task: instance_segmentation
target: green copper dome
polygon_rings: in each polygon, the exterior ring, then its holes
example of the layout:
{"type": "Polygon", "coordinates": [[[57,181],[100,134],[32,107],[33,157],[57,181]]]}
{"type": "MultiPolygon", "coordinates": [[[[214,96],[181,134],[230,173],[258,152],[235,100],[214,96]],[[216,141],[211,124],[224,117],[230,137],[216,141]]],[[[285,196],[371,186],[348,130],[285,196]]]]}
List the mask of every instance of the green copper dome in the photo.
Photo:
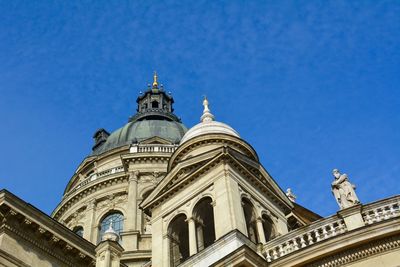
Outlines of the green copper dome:
{"type": "Polygon", "coordinates": [[[173,106],[174,101],[171,95],[166,93],[161,85],[159,89],[156,73],[155,75],[153,85],[146,91],[137,98],[137,113],[131,117],[126,125],[110,134],[105,129],[99,129],[94,135],[95,143],[92,154],[95,155],[100,154],[115,148],[130,144],[137,143],[152,137],[160,137],[174,144],[178,144],[187,131],[187,128],[182,124],[180,120],[173,112],[173,106]]]}
{"type": "Polygon", "coordinates": [[[144,120],[142,121],[137,121],[128,123],[123,127],[115,131],[108,137],[104,143],[95,149],[94,148],[93,154],[99,154],[115,148],[130,144],[139,142],[155,136],[160,137],[171,142],[176,144],[180,142],[185,133],[186,133],[187,129],[182,123],[174,121],[160,120],[144,120]]]}

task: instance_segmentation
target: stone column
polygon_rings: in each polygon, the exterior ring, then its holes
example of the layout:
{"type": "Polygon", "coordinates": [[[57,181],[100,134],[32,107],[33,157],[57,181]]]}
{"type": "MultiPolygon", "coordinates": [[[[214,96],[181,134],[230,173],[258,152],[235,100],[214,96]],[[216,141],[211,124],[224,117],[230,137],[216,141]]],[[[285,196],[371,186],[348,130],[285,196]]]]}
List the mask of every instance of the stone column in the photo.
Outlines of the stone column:
{"type": "Polygon", "coordinates": [[[96,204],[96,200],[94,199],[88,203],[86,213],[84,227],[83,237],[87,240],[91,241],[93,243],[97,243],[97,241],[94,235],[94,231],[97,226],[97,223],[95,222],[96,204]]]}
{"type": "Polygon", "coordinates": [[[127,205],[126,224],[126,228],[125,228],[127,231],[131,231],[136,230],[137,226],[136,218],[137,216],[137,191],[138,183],[139,171],[129,172],[129,181],[128,192],[127,205]]]}
{"type": "Polygon", "coordinates": [[[203,225],[199,225],[196,227],[196,231],[197,235],[196,234],[197,240],[197,248],[200,250],[204,249],[204,240],[203,225]]]}
{"type": "Polygon", "coordinates": [[[191,256],[197,253],[197,247],[196,236],[195,221],[193,217],[191,217],[187,219],[189,231],[189,252],[190,256],[191,256]]]}
{"type": "Polygon", "coordinates": [[[260,217],[259,216],[256,220],[258,236],[259,241],[263,244],[267,243],[266,242],[264,230],[262,222],[263,219],[260,217]]]}

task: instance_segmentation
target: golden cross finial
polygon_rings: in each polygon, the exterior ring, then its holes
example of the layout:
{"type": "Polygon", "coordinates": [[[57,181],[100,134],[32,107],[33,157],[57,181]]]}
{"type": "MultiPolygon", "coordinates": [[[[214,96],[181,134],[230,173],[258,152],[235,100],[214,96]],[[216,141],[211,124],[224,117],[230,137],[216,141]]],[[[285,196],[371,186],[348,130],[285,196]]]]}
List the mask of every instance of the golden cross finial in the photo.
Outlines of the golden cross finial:
{"type": "Polygon", "coordinates": [[[153,82],[153,88],[157,88],[158,86],[158,80],[157,82],[158,78],[156,71],[154,71],[153,82]]]}

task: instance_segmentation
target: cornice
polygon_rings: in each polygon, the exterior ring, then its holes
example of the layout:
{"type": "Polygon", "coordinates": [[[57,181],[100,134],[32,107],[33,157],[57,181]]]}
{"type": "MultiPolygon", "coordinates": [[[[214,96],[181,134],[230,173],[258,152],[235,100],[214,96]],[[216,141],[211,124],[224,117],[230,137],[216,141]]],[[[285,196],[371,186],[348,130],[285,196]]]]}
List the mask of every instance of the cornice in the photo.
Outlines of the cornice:
{"type": "Polygon", "coordinates": [[[123,161],[124,167],[131,162],[136,163],[134,162],[144,163],[149,162],[147,163],[159,162],[159,161],[167,163],[171,155],[166,153],[148,152],[150,153],[137,153],[139,154],[134,153],[121,155],[121,160],[123,161]]]}
{"type": "Polygon", "coordinates": [[[113,175],[107,176],[94,181],[79,189],[78,191],[64,199],[62,201],[53,212],[51,216],[58,220],[65,212],[67,210],[73,205],[85,197],[113,184],[119,184],[123,183],[128,182],[128,175],[125,173],[118,173],[113,175]]]}
{"type": "Polygon", "coordinates": [[[60,256],[65,254],[78,256],[86,261],[94,259],[94,245],[78,236],[63,225],[34,207],[29,205],[7,191],[2,191],[0,195],[0,208],[2,218],[0,228],[3,231],[8,231],[17,235],[40,249],[64,262],[70,266],[74,266],[72,259],[59,258],[60,256]],[[62,253],[56,253],[55,248],[66,250],[62,253]]]}
{"type": "MultiPolygon", "coordinates": [[[[147,211],[157,206],[187,186],[200,176],[210,171],[210,169],[222,163],[231,163],[230,165],[238,171],[242,176],[247,178],[250,183],[258,187],[263,192],[270,196],[275,203],[285,209],[290,210],[290,206],[275,192],[269,188],[268,188],[266,180],[261,180],[261,178],[256,176],[244,167],[231,153],[231,149],[228,147],[222,147],[219,154],[215,156],[208,162],[203,165],[199,168],[192,168],[196,169],[190,173],[182,172],[187,175],[178,176],[181,172],[182,168],[174,168],[172,173],[166,176],[163,180],[163,184],[158,185],[159,189],[156,188],[148,197],[152,201],[143,201],[142,207],[147,211]]],[[[195,161],[196,157],[194,157],[189,160],[195,161]]]]}
{"type": "Polygon", "coordinates": [[[203,135],[200,135],[180,145],[171,156],[170,160],[168,164],[168,171],[172,169],[181,159],[185,155],[190,152],[194,150],[198,147],[207,144],[223,144],[223,146],[230,146],[245,151],[245,155],[257,161],[259,160],[257,154],[250,144],[243,140],[237,137],[225,134],[207,134],[203,135]]]}
{"type": "Polygon", "coordinates": [[[284,195],[282,191],[279,187],[274,188],[275,183],[273,180],[272,182],[267,180],[268,175],[263,174],[258,170],[255,172],[250,171],[247,167],[240,163],[238,159],[233,156],[230,159],[234,162],[233,167],[240,173],[244,176],[246,176],[251,183],[259,188],[263,192],[270,196],[275,203],[288,211],[289,213],[293,206],[290,201],[284,195]]]}
{"type": "MultiPolygon", "coordinates": [[[[13,227],[9,225],[5,225],[5,229],[15,234],[29,243],[34,247],[38,248],[62,262],[66,264],[67,266],[76,267],[76,261],[70,256],[68,256],[66,252],[73,253],[72,249],[75,249],[71,245],[64,241],[53,235],[50,242],[48,240],[44,241],[40,238],[30,236],[30,235],[26,234],[26,231],[22,231],[20,227],[13,227]],[[56,253],[57,249],[56,251],[55,247],[60,246],[60,249],[65,252],[56,253]]],[[[88,266],[95,266],[95,259],[91,257],[91,260],[85,264],[82,264],[82,266],[90,265],[88,266]]],[[[87,255],[78,252],[80,258],[83,260],[87,255]]]]}
{"type": "MultiPolygon", "coordinates": [[[[211,161],[202,166],[194,171],[186,175],[183,174],[182,176],[175,180],[172,177],[169,183],[171,186],[164,188],[157,193],[159,194],[153,197],[151,202],[147,203],[143,203],[143,207],[147,210],[151,209],[159,205],[163,202],[171,197],[172,195],[181,190],[188,185],[195,179],[201,175],[203,175],[209,171],[213,167],[220,163],[222,159],[223,154],[221,153],[215,158],[211,161]]],[[[166,180],[167,176],[163,179],[166,180]]],[[[153,192],[157,191],[155,189],[153,192]]],[[[148,196],[151,198],[151,195],[148,196]]]]}
{"type": "Polygon", "coordinates": [[[102,154],[96,155],[90,155],[83,159],[83,160],[79,165],[70,179],[64,190],[64,195],[68,193],[71,189],[71,186],[76,179],[79,179],[78,175],[84,171],[86,170],[86,168],[90,169],[94,167],[95,166],[90,166],[93,164],[97,161],[99,161],[103,159],[103,158],[107,158],[113,155],[117,155],[122,154],[128,150],[129,153],[129,149],[130,145],[123,145],[125,146],[115,148],[102,154]]]}

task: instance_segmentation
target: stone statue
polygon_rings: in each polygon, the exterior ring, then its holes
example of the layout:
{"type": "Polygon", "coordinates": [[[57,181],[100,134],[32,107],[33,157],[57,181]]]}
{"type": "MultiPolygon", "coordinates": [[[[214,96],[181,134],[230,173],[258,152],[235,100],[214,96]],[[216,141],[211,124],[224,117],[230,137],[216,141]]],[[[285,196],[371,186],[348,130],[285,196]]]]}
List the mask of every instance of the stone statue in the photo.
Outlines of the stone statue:
{"type": "Polygon", "coordinates": [[[360,203],[360,202],[355,192],[355,185],[351,184],[348,180],[348,178],[347,174],[341,174],[338,169],[334,169],[332,172],[335,179],[331,184],[332,188],[332,192],[335,197],[337,202],[341,209],[344,209],[355,205],[360,203]]]}
{"type": "Polygon", "coordinates": [[[296,200],[297,196],[293,194],[292,190],[290,189],[292,188],[287,188],[286,195],[289,199],[290,201],[295,202],[296,202],[296,200]]]}

